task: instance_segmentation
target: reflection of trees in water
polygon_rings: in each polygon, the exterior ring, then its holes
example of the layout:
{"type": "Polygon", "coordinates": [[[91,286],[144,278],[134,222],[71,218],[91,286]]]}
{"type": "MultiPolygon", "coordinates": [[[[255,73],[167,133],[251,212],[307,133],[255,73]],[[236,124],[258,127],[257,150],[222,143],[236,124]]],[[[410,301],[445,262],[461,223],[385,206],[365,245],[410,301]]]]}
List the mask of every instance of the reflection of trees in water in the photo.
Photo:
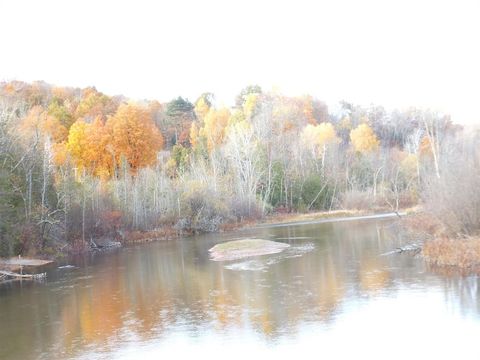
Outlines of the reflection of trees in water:
{"type": "Polygon", "coordinates": [[[464,316],[471,314],[474,314],[477,318],[480,317],[480,279],[477,275],[463,276],[459,275],[455,270],[448,274],[446,269],[443,269],[444,274],[441,279],[444,286],[444,291],[446,302],[451,306],[458,309],[464,316]]]}
{"type": "MultiPolygon", "coordinates": [[[[31,286],[14,297],[5,296],[2,305],[12,309],[21,306],[25,311],[11,313],[2,310],[0,337],[6,333],[6,328],[22,329],[15,332],[15,345],[29,348],[33,338],[35,348],[45,350],[54,343],[71,355],[87,344],[116,347],[115,342],[136,337],[142,340],[153,338],[161,339],[176,331],[193,335],[208,331],[219,334],[229,333],[234,335],[239,331],[253,331],[267,339],[293,334],[306,322],[329,323],[340,310],[344,301],[352,301],[365,295],[376,296],[379,291],[397,291],[396,287],[400,282],[418,281],[419,271],[412,258],[407,256],[378,256],[397,246],[397,238],[387,235],[382,224],[360,223],[335,224],[259,230],[258,237],[273,238],[290,238],[291,249],[312,242],[316,248],[300,257],[282,258],[267,257],[263,259],[278,259],[264,271],[234,271],[225,269],[223,263],[208,261],[207,249],[216,242],[215,237],[148,245],[95,259],[94,266],[79,270],[72,279],[47,286],[31,286]]],[[[460,279],[445,279],[445,290],[453,303],[460,301],[459,306],[479,312],[478,295],[478,278],[460,279]]]]}
{"type": "Polygon", "coordinates": [[[360,285],[361,289],[367,292],[376,292],[385,288],[389,283],[390,277],[390,273],[382,267],[382,264],[379,260],[379,258],[369,258],[361,262],[359,269],[359,277],[360,285]]]}

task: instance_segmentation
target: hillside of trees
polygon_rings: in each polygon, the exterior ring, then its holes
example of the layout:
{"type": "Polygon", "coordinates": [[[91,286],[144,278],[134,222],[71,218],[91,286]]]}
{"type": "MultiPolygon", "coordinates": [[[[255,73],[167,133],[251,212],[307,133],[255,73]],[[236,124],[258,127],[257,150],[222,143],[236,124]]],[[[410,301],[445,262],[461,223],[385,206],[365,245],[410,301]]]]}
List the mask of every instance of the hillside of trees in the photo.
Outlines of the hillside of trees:
{"type": "Polygon", "coordinates": [[[264,92],[259,86],[249,86],[239,92],[232,108],[215,106],[214,94],[205,93],[193,102],[179,97],[165,104],[155,101],[132,101],[122,96],[108,96],[92,88],[56,87],[42,82],[28,83],[14,81],[0,84],[0,256],[50,254],[84,248],[93,239],[104,237],[117,238],[119,231],[152,230],[168,225],[187,233],[217,231],[222,224],[260,218],[273,212],[303,212],[339,209],[399,209],[423,203],[440,219],[450,220],[449,229],[456,233],[476,231],[478,226],[478,196],[466,190],[478,183],[478,138],[476,134],[467,134],[446,115],[418,109],[388,112],[381,106],[360,107],[343,101],[334,113],[321,101],[309,96],[289,97],[273,92],[264,92]],[[457,215],[445,208],[451,205],[457,215]]]}

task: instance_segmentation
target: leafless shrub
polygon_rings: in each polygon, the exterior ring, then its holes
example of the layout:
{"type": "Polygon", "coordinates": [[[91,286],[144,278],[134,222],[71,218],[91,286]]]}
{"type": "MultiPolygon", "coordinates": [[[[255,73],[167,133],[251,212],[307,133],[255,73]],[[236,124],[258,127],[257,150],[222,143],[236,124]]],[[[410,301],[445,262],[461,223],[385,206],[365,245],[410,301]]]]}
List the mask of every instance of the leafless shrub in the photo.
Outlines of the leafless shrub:
{"type": "Polygon", "coordinates": [[[480,229],[480,164],[476,142],[471,142],[467,144],[463,143],[457,143],[453,149],[447,153],[442,164],[442,169],[440,177],[432,176],[427,183],[423,194],[426,210],[434,215],[446,228],[448,235],[453,236],[472,235],[477,233],[480,229]]]}
{"type": "Polygon", "coordinates": [[[213,232],[218,230],[220,225],[229,219],[230,215],[228,209],[225,207],[218,194],[203,184],[193,181],[182,195],[181,203],[182,203],[181,215],[175,226],[177,230],[197,233],[200,232],[213,232]]]}
{"type": "Polygon", "coordinates": [[[350,190],[345,192],[342,199],[342,205],[344,209],[349,209],[360,210],[371,209],[373,206],[373,200],[370,192],[361,191],[357,190],[350,190]]]}
{"type": "Polygon", "coordinates": [[[262,215],[262,211],[261,207],[255,199],[250,199],[250,200],[237,196],[230,200],[230,205],[229,203],[230,211],[237,221],[242,221],[246,219],[251,219],[260,218],[262,215]]]}
{"type": "Polygon", "coordinates": [[[375,204],[377,208],[381,208],[390,209],[396,211],[407,208],[412,207],[418,204],[418,195],[413,191],[406,190],[401,192],[393,191],[385,191],[382,193],[382,197],[378,198],[375,204]]]}

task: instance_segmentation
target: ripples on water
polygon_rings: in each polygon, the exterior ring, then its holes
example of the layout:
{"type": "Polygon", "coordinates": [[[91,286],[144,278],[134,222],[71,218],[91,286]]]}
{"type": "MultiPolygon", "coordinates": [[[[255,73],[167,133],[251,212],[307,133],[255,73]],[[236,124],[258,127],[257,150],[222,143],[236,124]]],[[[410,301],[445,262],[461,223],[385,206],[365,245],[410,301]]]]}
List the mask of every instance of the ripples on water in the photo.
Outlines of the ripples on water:
{"type": "Polygon", "coordinates": [[[425,269],[421,259],[405,254],[379,256],[403,244],[404,240],[395,235],[391,220],[373,221],[256,229],[233,234],[211,235],[168,242],[153,243],[72,261],[76,268],[52,269],[45,283],[13,283],[0,287],[0,359],[152,359],[189,356],[216,358],[241,358],[265,355],[288,358],[301,354],[333,358],[443,358],[480,359],[477,343],[480,332],[480,292],[478,276],[437,275],[425,269]],[[228,262],[209,261],[208,249],[218,242],[252,236],[290,243],[291,247],[281,253],[228,262]]]}

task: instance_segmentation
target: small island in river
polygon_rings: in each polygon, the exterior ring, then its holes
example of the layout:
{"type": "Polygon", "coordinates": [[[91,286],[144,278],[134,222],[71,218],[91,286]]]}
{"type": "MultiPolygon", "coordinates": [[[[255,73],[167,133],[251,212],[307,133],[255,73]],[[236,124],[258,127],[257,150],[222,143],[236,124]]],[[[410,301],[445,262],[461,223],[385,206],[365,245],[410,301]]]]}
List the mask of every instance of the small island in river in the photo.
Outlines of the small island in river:
{"type": "Polygon", "coordinates": [[[289,244],[267,240],[257,239],[242,239],[218,244],[209,249],[212,261],[224,261],[235,260],[247,257],[279,253],[281,252],[290,246],[289,244]]]}

